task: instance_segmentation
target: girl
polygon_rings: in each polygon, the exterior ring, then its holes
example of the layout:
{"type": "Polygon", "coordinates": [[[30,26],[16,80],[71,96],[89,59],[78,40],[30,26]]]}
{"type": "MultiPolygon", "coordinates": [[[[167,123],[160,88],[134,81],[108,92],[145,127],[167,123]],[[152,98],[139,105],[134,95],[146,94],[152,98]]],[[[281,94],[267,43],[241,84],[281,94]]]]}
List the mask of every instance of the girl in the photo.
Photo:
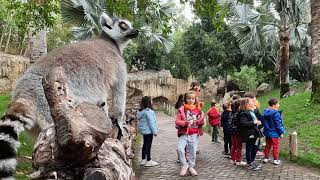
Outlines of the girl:
{"type": "Polygon", "coordinates": [[[212,127],[213,128],[212,137],[212,142],[215,143],[221,143],[218,140],[218,129],[220,126],[220,122],[221,116],[217,107],[217,104],[215,100],[212,100],[211,103],[211,107],[208,111],[207,113],[209,121],[209,123],[212,127]]]}
{"type": "Polygon", "coordinates": [[[230,115],[232,129],[231,142],[232,143],[231,148],[231,161],[233,164],[240,165],[246,165],[246,163],[242,161],[241,162],[242,148],[242,137],[240,136],[239,123],[239,119],[240,105],[241,101],[239,99],[232,102],[231,107],[232,111],[230,115]]]}
{"type": "Polygon", "coordinates": [[[151,148],[153,137],[153,136],[157,136],[158,131],[157,122],[156,118],[155,113],[153,110],[152,104],[152,100],[150,96],[144,96],[142,99],[140,108],[138,112],[137,113],[137,118],[139,122],[139,128],[140,132],[143,136],[142,159],[141,164],[141,165],[145,165],[146,167],[150,167],[158,165],[158,163],[154,161],[151,160],[151,148]]]}
{"type": "Polygon", "coordinates": [[[200,84],[198,81],[193,81],[190,86],[189,91],[193,91],[195,95],[196,101],[197,104],[196,104],[200,109],[204,106],[204,102],[203,102],[199,100],[200,96],[201,89],[200,84]]]}
{"type": "Polygon", "coordinates": [[[250,98],[243,98],[241,101],[241,110],[239,115],[240,119],[239,125],[240,127],[240,134],[245,142],[246,142],[246,150],[247,168],[250,170],[259,170],[261,166],[262,165],[258,165],[255,161],[254,162],[258,148],[258,144],[259,142],[258,138],[262,137],[262,133],[258,127],[258,125],[261,125],[261,121],[258,120],[254,112],[254,107],[255,109],[253,102],[250,98]]]}
{"type": "Polygon", "coordinates": [[[178,149],[180,161],[182,165],[180,173],[180,176],[186,176],[188,169],[192,176],[197,176],[196,170],[194,169],[196,161],[196,154],[198,143],[198,136],[203,135],[202,126],[204,123],[204,114],[201,110],[196,104],[196,95],[191,91],[186,94],[186,104],[178,110],[178,112],[175,123],[178,128],[178,134],[179,138],[178,141],[178,149]],[[186,159],[186,155],[185,148],[187,145],[189,159],[187,163],[186,159]]]}

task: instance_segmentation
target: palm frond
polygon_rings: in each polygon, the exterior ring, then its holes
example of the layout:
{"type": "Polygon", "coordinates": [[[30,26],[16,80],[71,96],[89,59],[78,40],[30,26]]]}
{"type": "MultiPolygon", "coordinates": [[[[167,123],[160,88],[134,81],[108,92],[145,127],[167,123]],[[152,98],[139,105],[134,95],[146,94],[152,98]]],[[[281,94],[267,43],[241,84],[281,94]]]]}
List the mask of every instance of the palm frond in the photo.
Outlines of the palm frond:
{"type": "Polygon", "coordinates": [[[67,23],[75,25],[80,27],[88,25],[88,23],[85,19],[85,11],[80,1],[78,0],[61,0],[61,11],[64,22],[67,23]]]}
{"type": "Polygon", "coordinates": [[[74,27],[73,29],[72,27],[72,32],[74,36],[74,39],[77,40],[83,40],[91,38],[95,35],[94,32],[95,31],[93,27],[74,27]]]}

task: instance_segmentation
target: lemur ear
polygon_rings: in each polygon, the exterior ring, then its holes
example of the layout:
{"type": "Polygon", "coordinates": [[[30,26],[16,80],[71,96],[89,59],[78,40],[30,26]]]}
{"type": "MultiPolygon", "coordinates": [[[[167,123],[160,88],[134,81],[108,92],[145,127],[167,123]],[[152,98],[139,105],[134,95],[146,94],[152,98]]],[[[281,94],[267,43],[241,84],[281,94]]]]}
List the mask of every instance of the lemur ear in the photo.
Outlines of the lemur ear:
{"type": "Polygon", "coordinates": [[[108,29],[112,29],[113,21],[106,13],[102,13],[102,15],[100,17],[100,23],[102,27],[107,27],[108,29]]]}

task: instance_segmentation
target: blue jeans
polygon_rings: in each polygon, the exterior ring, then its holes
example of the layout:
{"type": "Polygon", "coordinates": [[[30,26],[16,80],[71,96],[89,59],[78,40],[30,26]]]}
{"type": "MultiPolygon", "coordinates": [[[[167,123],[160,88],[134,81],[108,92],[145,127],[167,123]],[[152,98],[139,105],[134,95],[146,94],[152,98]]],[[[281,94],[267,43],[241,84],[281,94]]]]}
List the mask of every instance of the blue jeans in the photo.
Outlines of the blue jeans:
{"type": "Polygon", "coordinates": [[[198,145],[198,134],[195,134],[191,135],[181,135],[178,140],[178,150],[180,163],[183,165],[190,165],[188,166],[193,167],[195,166],[196,158],[196,153],[198,145]],[[187,163],[186,156],[185,148],[187,145],[189,159],[187,163]]]}

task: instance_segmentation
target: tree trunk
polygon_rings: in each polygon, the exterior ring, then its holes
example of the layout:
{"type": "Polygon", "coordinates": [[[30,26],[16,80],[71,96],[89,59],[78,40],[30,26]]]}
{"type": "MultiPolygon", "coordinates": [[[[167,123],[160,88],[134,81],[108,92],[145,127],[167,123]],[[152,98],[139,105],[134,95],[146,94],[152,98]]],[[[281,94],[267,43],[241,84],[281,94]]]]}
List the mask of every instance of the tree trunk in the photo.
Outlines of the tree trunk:
{"type": "Polygon", "coordinates": [[[12,27],[9,27],[9,35],[8,35],[5,47],[5,53],[9,52],[8,51],[10,41],[11,37],[12,27]]]}
{"type": "Polygon", "coordinates": [[[42,30],[38,32],[37,31],[35,35],[33,30],[31,30],[29,34],[29,38],[30,56],[30,62],[33,63],[37,61],[40,57],[46,54],[47,54],[47,50],[46,35],[47,31],[46,30],[42,30]]]}
{"type": "Polygon", "coordinates": [[[5,34],[7,27],[4,27],[1,33],[3,34],[1,34],[0,43],[0,51],[2,49],[2,45],[5,34]]]}
{"type": "Polygon", "coordinates": [[[282,98],[289,90],[289,39],[290,29],[288,28],[284,28],[282,29],[281,29],[279,34],[280,36],[280,67],[280,98],[282,98]]]}
{"type": "Polygon", "coordinates": [[[320,104],[320,11],[320,1],[318,0],[311,0],[311,31],[312,43],[311,47],[312,67],[312,87],[311,102],[315,103],[320,104]]]}

